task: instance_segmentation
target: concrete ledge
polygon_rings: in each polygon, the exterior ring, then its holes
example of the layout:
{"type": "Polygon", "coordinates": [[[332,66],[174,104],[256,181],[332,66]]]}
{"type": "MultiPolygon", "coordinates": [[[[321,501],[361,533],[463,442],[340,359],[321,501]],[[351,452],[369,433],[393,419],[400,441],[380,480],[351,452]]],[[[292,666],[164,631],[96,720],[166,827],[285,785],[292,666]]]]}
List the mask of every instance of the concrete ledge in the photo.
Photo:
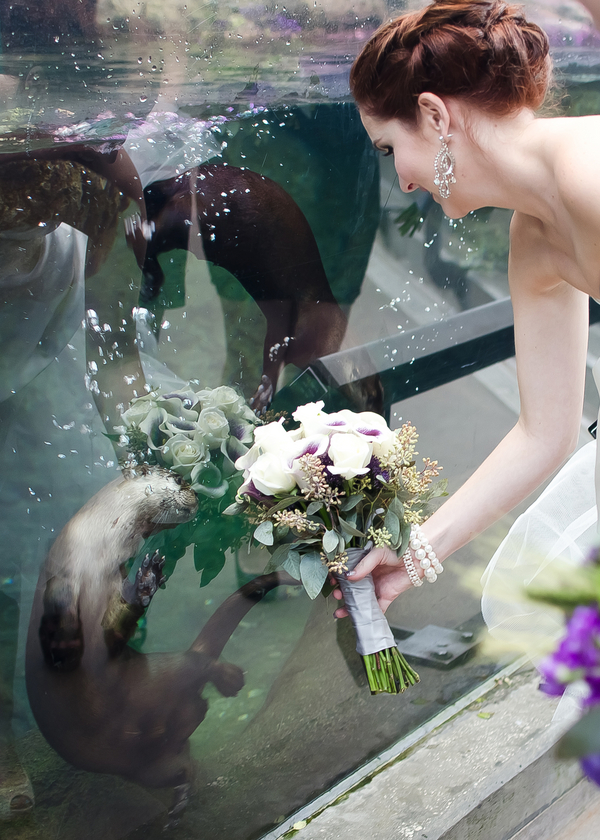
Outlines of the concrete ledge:
{"type": "Polygon", "coordinates": [[[600,835],[600,789],[586,778],[584,778],[528,824],[509,840],[596,840],[600,835]]]}
{"type": "MultiPolygon", "coordinates": [[[[538,691],[539,678],[534,670],[527,669],[510,678],[500,678],[494,688],[378,771],[360,781],[354,788],[310,818],[303,814],[307,824],[298,831],[280,834],[282,838],[298,834],[298,840],[402,840],[508,840],[535,820],[550,806],[578,784],[582,776],[577,762],[556,762],[552,756],[553,746],[565,727],[552,721],[557,702],[538,691]]],[[[517,840],[531,840],[525,833],[517,840]]]]}

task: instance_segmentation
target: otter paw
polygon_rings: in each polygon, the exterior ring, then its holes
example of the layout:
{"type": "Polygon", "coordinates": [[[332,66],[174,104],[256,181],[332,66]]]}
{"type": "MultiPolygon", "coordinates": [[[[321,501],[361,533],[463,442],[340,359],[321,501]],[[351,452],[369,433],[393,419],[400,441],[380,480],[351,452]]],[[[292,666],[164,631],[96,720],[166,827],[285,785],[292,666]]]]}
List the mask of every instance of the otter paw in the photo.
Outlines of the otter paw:
{"type": "Polygon", "coordinates": [[[270,378],[264,373],[261,378],[261,382],[254,394],[249,401],[249,405],[255,412],[259,416],[265,413],[273,398],[274,392],[274,388],[270,378]]]}
{"type": "Polygon", "coordinates": [[[210,679],[223,696],[234,696],[240,691],[243,686],[245,681],[243,671],[237,666],[233,664],[225,662],[215,662],[212,668],[210,679]]]}
{"type": "Polygon", "coordinates": [[[127,587],[128,591],[123,593],[125,599],[128,603],[138,605],[144,608],[148,606],[157,589],[166,582],[166,577],[161,573],[166,559],[156,550],[153,555],[146,554],[136,574],[134,582],[127,587]]]}

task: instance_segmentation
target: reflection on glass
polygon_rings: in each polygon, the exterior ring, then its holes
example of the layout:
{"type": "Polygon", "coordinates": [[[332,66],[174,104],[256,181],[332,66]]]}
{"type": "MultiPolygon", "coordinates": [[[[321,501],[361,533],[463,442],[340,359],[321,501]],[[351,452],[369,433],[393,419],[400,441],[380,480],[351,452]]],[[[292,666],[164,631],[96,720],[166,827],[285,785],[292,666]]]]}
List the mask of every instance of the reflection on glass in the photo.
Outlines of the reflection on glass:
{"type": "MultiPolygon", "coordinates": [[[[34,3],[15,0],[0,7],[0,558],[0,818],[5,838],[159,837],[168,818],[177,837],[245,840],[262,835],[303,804],[487,677],[499,665],[475,655],[451,669],[420,665],[422,683],[403,697],[369,697],[348,622],[332,622],[333,606],[321,597],[312,604],[290,579],[264,579],[265,552],[240,550],[241,536],[219,511],[231,500],[228,469],[243,435],[223,402],[228,438],[194,439],[202,467],[192,475],[185,444],[166,466],[179,468],[177,481],[156,467],[134,473],[119,467],[122,415],[134,399],[158,387],[170,410],[149,424],[157,447],[168,439],[194,437],[203,407],[187,403],[185,394],[232,385],[259,412],[320,398],[327,389],[308,370],[317,358],[402,333],[506,296],[506,214],[483,211],[460,222],[444,219],[428,197],[402,196],[388,162],[377,159],[347,93],[350,61],[374,27],[404,4],[379,0],[280,4],[98,0],[34,3]],[[181,477],[196,483],[199,511],[187,493],[181,477]]],[[[451,488],[514,420],[514,408],[492,372],[467,378],[390,407],[377,370],[372,376],[326,394],[332,406],[391,413],[394,424],[413,419],[424,451],[443,462],[451,488]],[[478,452],[462,451],[460,441],[475,439],[478,452]]],[[[400,639],[432,622],[473,634],[478,628],[478,597],[462,591],[459,570],[491,554],[501,530],[465,549],[444,586],[406,599],[389,613],[400,639]]],[[[576,14],[562,10],[562,24],[548,18],[572,113],[598,112],[597,44],[580,37],[576,14]]]]}

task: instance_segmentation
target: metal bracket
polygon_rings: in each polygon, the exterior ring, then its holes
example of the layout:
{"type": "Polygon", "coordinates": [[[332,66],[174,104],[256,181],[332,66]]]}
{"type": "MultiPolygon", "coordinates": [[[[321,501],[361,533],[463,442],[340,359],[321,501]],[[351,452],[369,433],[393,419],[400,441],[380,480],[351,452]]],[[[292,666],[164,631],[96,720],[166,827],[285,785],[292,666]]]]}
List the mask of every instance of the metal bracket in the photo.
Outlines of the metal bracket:
{"type": "Polygon", "coordinates": [[[402,628],[391,628],[396,638],[398,650],[416,663],[446,670],[464,662],[477,646],[478,641],[477,636],[474,632],[467,630],[458,630],[441,627],[434,625],[427,626],[406,636],[407,631],[402,628]]]}

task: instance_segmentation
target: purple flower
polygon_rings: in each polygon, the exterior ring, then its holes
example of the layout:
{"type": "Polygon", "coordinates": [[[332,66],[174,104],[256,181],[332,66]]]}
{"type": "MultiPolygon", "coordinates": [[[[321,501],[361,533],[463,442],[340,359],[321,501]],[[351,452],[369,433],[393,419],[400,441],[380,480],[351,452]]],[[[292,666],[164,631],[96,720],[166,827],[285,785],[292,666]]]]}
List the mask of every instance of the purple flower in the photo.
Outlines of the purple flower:
{"type": "Polygon", "coordinates": [[[586,700],[586,706],[600,701],[600,613],[597,605],[577,607],[567,625],[567,631],[558,648],[554,653],[543,660],[538,667],[545,681],[541,686],[542,691],[551,695],[562,695],[567,684],[579,679],[585,679],[590,689],[590,694],[586,700]]]}
{"type": "Polygon", "coordinates": [[[275,24],[276,28],[282,31],[300,33],[302,30],[302,28],[298,22],[290,18],[288,18],[282,15],[277,15],[275,19],[275,24]]]}
{"type": "Polygon", "coordinates": [[[583,757],[580,762],[583,772],[593,781],[598,785],[600,785],[600,753],[588,755],[583,757]]]}

